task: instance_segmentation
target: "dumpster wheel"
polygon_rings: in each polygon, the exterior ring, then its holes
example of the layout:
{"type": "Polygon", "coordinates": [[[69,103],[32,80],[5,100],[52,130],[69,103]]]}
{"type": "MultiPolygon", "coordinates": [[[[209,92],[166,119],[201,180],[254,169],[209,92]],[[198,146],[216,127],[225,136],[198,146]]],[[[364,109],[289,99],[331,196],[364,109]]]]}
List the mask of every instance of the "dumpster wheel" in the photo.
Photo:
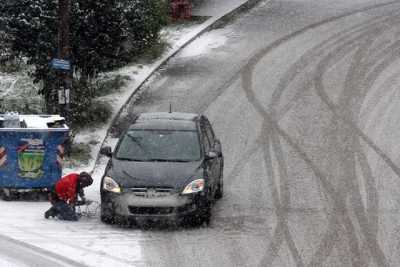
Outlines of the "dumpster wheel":
{"type": "Polygon", "coordinates": [[[17,199],[18,197],[18,192],[15,191],[11,189],[10,189],[5,188],[1,189],[1,196],[4,201],[12,201],[17,199]]]}

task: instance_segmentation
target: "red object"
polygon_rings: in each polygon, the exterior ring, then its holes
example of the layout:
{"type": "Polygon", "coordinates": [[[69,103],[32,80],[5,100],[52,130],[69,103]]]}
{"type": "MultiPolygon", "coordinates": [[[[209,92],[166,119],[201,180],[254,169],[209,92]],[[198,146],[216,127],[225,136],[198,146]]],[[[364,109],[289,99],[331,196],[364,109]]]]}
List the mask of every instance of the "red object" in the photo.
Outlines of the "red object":
{"type": "Polygon", "coordinates": [[[55,190],[59,199],[63,200],[71,204],[75,202],[77,197],[77,190],[76,192],[79,175],[78,173],[72,173],[63,177],[57,182],[55,186],[55,190]]]}
{"type": "Polygon", "coordinates": [[[174,19],[190,19],[192,16],[192,5],[190,1],[191,0],[172,0],[170,1],[171,11],[171,17],[174,19]]]}

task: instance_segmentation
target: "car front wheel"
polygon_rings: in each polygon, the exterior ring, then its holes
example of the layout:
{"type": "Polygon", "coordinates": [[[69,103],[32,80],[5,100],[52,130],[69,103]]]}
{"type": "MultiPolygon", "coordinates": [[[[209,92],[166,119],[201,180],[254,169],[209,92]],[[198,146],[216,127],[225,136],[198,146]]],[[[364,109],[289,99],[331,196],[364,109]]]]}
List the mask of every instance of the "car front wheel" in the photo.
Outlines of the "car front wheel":
{"type": "Polygon", "coordinates": [[[185,217],[183,222],[188,225],[196,227],[202,226],[204,223],[208,226],[210,224],[211,214],[211,202],[207,200],[207,203],[204,203],[204,206],[200,209],[194,214],[185,217]]]}
{"type": "Polygon", "coordinates": [[[115,223],[115,219],[113,215],[112,215],[110,211],[107,211],[107,208],[106,210],[103,204],[101,204],[101,213],[100,217],[101,221],[107,224],[113,224],[115,223]]]}

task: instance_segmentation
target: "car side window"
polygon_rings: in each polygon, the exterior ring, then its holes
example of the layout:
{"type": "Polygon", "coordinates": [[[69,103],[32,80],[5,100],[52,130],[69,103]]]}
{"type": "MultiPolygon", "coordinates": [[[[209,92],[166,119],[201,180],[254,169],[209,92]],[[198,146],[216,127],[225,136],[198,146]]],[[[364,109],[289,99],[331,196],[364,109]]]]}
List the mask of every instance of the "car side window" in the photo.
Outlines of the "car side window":
{"type": "Polygon", "coordinates": [[[205,128],[206,134],[210,142],[211,146],[215,143],[215,136],[210,123],[208,120],[205,120],[205,128]]]}
{"type": "Polygon", "coordinates": [[[209,151],[211,148],[211,143],[209,137],[208,137],[204,121],[202,121],[201,124],[202,139],[204,143],[205,151],[209,151]]]}

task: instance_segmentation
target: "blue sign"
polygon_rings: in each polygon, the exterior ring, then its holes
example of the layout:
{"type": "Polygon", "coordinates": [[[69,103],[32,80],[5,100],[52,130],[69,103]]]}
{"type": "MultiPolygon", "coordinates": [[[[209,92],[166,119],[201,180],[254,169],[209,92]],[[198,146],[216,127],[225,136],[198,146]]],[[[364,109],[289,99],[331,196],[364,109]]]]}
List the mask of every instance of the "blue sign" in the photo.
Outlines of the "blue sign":
{"type": "Polygon", "coordinates": [[[71,66],[70,61],[61,59],[52,59],[51,63],[51,67],[54,69],[63,70],[70,70],[71,68],[71,66]]]}

